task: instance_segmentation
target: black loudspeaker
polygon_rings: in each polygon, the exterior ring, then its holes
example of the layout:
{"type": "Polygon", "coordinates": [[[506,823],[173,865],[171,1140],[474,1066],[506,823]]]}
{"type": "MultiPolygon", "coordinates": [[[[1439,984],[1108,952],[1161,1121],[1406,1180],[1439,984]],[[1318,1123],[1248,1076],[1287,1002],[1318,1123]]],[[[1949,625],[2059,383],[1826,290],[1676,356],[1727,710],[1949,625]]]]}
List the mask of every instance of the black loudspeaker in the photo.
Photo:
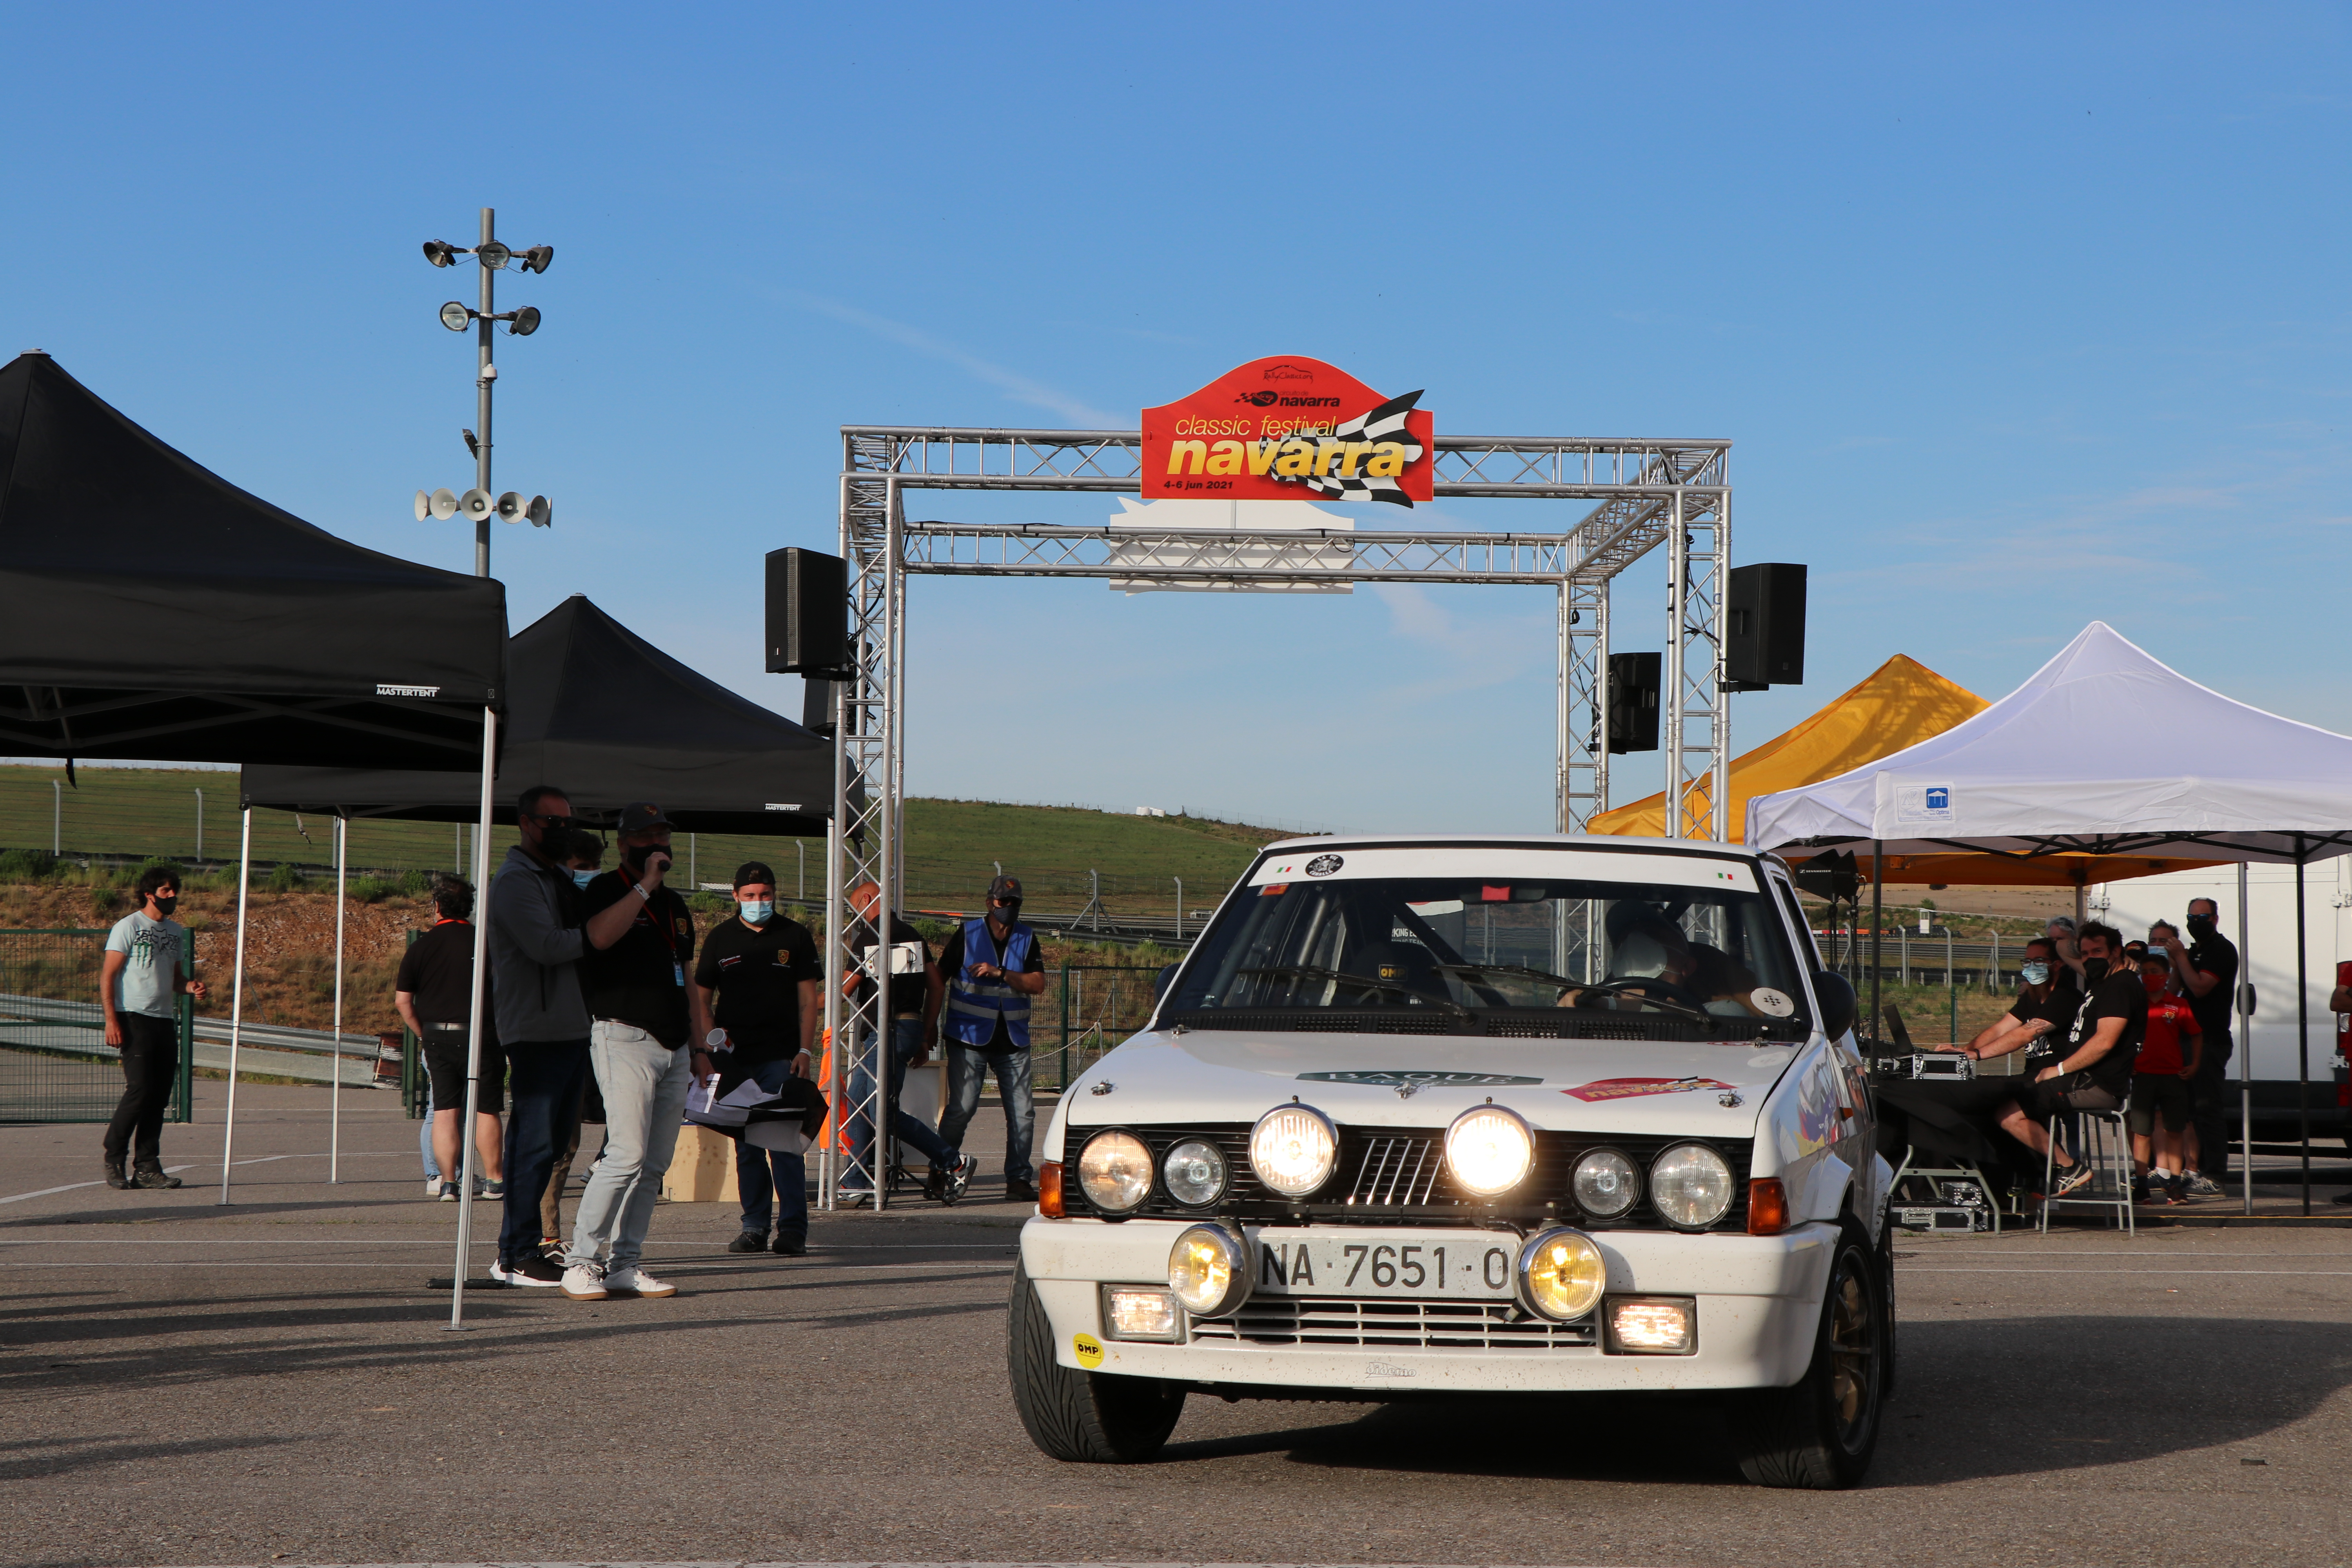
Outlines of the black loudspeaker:
{"type": "Polygon", "coordinates": [[[1861,882],[1856,857],[1853,853],[1831,850],[1817,854],[1798,864],[1792,873],[1796,885],[1802,890],[1826,900],[1855,900],[1861,882]]]}
{"type": "Polygon", "coordinates": [[[1609,656],[1609,704],[1607,719],[1607,750],[1612,753],[1656,751],[1659,747],[1662,655],[1656,652],[1612,654],[1609,656]]]}
{"type": "Polygon", "coordinates": [[[803,728],[831,740],[836,734],[837,723],[834,710],[835,681],[806,675],[803,679],[803,728]]]}
{"type": "Polygon", "coordinates": [[[766,672],[837,678],[847,674],[849,664],[845,563],[841,558],[791,546],[766,554],[766,672]]]}
{"type": "Polygon", "coordinates": [[[1798,563],[1756,563],[1731,570],[1726,604],[1727,624],[1725,654],[1725,686],[1731,690],[1761,690],[1772,685],[1803,684],[1807,566],[1798,563]]]}

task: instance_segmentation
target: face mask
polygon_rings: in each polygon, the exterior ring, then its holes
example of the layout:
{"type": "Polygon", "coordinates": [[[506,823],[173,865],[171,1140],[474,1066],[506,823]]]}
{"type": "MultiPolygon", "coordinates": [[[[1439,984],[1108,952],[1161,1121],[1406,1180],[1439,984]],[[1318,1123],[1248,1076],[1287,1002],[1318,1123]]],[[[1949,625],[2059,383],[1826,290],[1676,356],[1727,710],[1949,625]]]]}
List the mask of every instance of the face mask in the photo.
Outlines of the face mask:
{"type": "Polygon", "coordinates": [[[2143,974],[2143,984],[2151,997],[2160,995],[2167,988],[2167,982],[2164,976],[2143,974]]]}
{"type": "Polygon", "coordinates": [[[1018,900],[1000,905],[992,905],[989,913],[991,919],[1008,928],[1017,921],[1020,907],[1018,900]]]}
{"type": "Polygon", "coordinates": [[[772,900],[748,900],[739,903],[739,911],[745,923],[754,925],[763,924],[772,918],[774,908],[772,900]]]}
{"type": "Polygon", "coordinates": [[[2095,982],[2105,978],[2111,966],[2111,961],[2105,959],[2084,959],[2084,969],[2087,978],[2095,982]]]}
{"type": "Polygon", "coordinates": [[[168,897],[156,896],[152,900],[162,918],[169,918],[174,910],[178,900],[177,895],[168,897]]]}
{"type": "Polygon", "coordinates": [[[667,858],[671,858],[671,851],[668,846],[656,844],[630,847],[625,851],[626,858],[632,864],[641,867],[647,865],[651,858],[657,855],[667,858]]]}
{"type": "Polygon", "coordinates": [[[2187,929],[2192,935],[2200,938],[2211,936],[2217,924],[2213,917],[2200,915],[2189,915],[2186,921],[2187,929]]]}
{"type": "Polygon", "coordinates": [[[577,885],[584,890],[599,873],[593,870],[573,868],[571,873],[577,885]]]}
{"type": "Polygon", "coordinates": [[[2039,985],[2048,982],[2051,972],[2049,963],[2041,962],[2028,962],[2021,964],[2020,971],[2022,981],[2028,984],[2039,985]]]}

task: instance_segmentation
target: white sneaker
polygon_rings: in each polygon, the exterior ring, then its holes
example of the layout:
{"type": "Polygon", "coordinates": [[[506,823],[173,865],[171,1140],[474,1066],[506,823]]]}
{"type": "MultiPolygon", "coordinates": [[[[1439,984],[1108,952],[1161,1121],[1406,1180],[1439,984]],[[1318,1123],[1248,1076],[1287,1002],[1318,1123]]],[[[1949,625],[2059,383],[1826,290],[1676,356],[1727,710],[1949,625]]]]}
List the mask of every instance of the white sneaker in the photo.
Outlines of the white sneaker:
{"type": "Polygon", "coordinates": [[[438,1199],[443,1184],[442,1180],[437,1176],[426,1177],[425,1184],[426,1195],[431,1198],[438,1199]]]}
{"type": "MultiPolygon", "coordinates": [[[[677,1288],[656,1279],[635,1265],[629,1265],[612,1271],[604,1277],[600,1295],[607,1292],[646,1298],[665,1298],[677,1294],[677,1288]]],[[[567,1292],[570,1286],[567,1275],[567,1292]]]]}
{"type": "Polygon", "coordinates": [[[609,1292],[606,1280],[602,1270],[592,1265],[582,1264],[569,1267],[563,1274],[562,1287],[565,1295],[572,1300],[591,1300],[605,1299],[609,1292]]]}

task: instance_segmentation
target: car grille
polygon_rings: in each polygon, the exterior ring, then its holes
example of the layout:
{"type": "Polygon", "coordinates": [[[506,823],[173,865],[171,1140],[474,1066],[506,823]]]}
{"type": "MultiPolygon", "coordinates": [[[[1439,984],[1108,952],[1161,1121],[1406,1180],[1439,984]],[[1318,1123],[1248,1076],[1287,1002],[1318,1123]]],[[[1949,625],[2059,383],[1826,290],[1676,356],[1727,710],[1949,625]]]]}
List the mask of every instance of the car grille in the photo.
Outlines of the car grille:
{"type": "Polygon", "coordinates": [[[1596,1325],[1591,1319],[1565,1324],[1530,1317],[1513,1321],[1514,1310],[1508,1303],[1430,1301],[1388,1299],[1255,1298],[1231,1318],[1191,1321],[1191,1342],[1250,1345],[1552,1350],[1591,1348],[1596,1343],[1596,1325]]]}
{"type": "MultiPolygon", "coordinates": [[[[1324,1191],[1300,1204],[1272,1194],[1257,1181],[1248,1158],[1250,1125],[1229,1123],[1177,1127],[1126,1126],[1150,1148],[1155,1168],[1154,1190],[1136,1215],[1145,1217],[1194,1219],[1223,1215],[1256,1223],[1294,1221],[1302,1210],[1312,1223],[1475,1225],[1499,1216],[1583,1224],[1591,1228],[1663,1228],[1664,1225],[1646,1194],[1628,1215],[1609,1222],[1580,1218],[1569,1186],[1575,1163],[1591,1149],[1606,1146],[1624,1154],[1644,1172],[1667,1146],[1690,1140],[1657,1136],[1539,1131],[1535,1168],[1523,1188],[1494,1205],[1460,1192],[1444,1168],[1442,1131],[1430,1129],[1342,1126],[1335,1176],[1324,1191]],[[1180,1205],[1164,1191],[1157,1173],[1170,1148],[1189,1138],[1210,1142],[1223,1154],[1231,1177],[1226,1198],[1204,1209],[1180,1205]]],[[[1735,1201],[1714,1229],[1744,1231],[1751,1145],[1743,1140],[1708,1143],[1733,1167],[1735,1201]]],[[[1064,1188],[1066,1213],[1076,1217],[1095,1215],[1073,1171],[1064,1188]]],[[[1068,1127],[1066,1156],[1072,1162],[1098,1126],[1068,1127]]]]}

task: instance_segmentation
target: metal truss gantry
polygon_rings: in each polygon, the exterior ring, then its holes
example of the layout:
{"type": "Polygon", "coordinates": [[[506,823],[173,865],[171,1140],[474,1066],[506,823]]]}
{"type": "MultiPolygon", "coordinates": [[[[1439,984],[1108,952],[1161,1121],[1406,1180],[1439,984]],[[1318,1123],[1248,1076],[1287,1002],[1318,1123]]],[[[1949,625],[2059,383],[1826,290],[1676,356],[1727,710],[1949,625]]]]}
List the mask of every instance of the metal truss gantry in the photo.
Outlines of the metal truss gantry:
{"type": "MultiPolygon", "coordinates": [[[[1729,747],[1722,672],[1729,542],[1728,441],[1437,437],[1434,497],[1592,500],[1596,506],[1566,533],[1381,530],[1190,530],[1129,523],[1091,527],[908,521],[905,496],[910,489],[1141,493],[1139,432],[843,426],[840,544],[849,570],[850,677],[837,686],[836,773],[826,893],[828,931],[846,930],[849,889],[866,881],[879,887],[879,929],[902,907],[905,588],[908,574],[1100,578],[1206,586],[1216,584],[1469,583],[1551,586],[1558,597],[1556,816],[1560,832],[1576,833],[1608,805],[1607,709],[1612,579],[1662,543],[1669,547],[1669,596],[1659,736],[1667,771],[1670,837],[1723,838],[1729,747]]],[[[882,998],[845,998],[843,944],[828,941],[826,1026],[837,1047],[829,1094],[844,1122],[883,1121],[888,1025],[882,998]]],[[[822,1205],[835,1207],[845,1187],[872,1186],[877,1206],[887,1202],[886,1130],[861,1158],[836,1142],[821,1162],[822,1205]]]]}

